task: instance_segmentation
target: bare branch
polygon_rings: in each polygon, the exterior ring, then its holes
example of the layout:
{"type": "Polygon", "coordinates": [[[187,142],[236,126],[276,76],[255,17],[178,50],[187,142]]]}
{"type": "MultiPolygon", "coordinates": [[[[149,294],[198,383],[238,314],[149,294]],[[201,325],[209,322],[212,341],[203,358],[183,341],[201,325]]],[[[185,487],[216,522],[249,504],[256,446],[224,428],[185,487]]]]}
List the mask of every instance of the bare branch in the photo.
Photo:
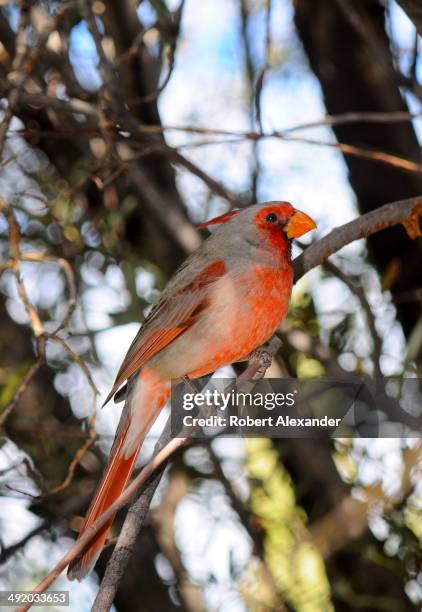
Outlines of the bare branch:
{"type": "MultiPolygon", "coordinates": [[[[231,136],[234,140],[229,141],[234,144],[248,140],[256,142],[262,139],[274,138],[286,142],[298,142],[312,146],[335,148],[347,155],[368,159],[405,170],[414,173],[422,173],[422,165],[409,159],[377,150],[373,150],[340,142],[332,142],[291,135],[293,132],[325,125],[333,126],[342,124],[363,122],[372,123],[394,123],[408,121],[419,116],[420,113],[393,112],[389,113],[360,113],[356,112],[327,117],[318,121],[294,126],[281,130],[264,133],[253,131],[234,131],[192,126],[163,125],[149,125],[141,124],[126,112],[118,119],[122,129],[130,133],[134,140],[138,137],[145,138],[145,134],[162,133],[169,130],[216,136],[231,136]]],[[[107,139],[111,138],[111,132],[115,132],[114,137],[119,137],[113,124],[100,125],[101,114],[94,107],[82,100],[74,100],[66,101],[39,93],[31,94],[22,90],[20,98],[27,103],[49,107],[71,114],[78,113],[96,118],[99,123],[89,126],[82,126],[78,129],[90,133],[97,132],[104,135],[105,126],[107,139]]],[[[167,150],[173,148],[176,154],[179,148],[221,144],[226,144],[226,140],[215,140],[198,143],[191,142],[175,147],[170,147],[158,142],[154,151],[160,151],[160,146],[167,150]]],[[[53,133],[31,130],[33,134],[53,136],[66,136],[73,138],[75,130],[57,130],[53,133]]],[[[8,86],[0,81],[2,90],[7,92],[8,86]]],[[[18,129],[15,133],[23,133],[18,129]]]]}
{"type": "Polygon", "coordinates": [[[43,362],[43,360],[39,357],[36,362],[32,365],[30,369],[24,377],[14,395],[12,401],[8,405],[2,412],[0,416],[0,427],[2,427],[10,414],[14,410],[20,399],[39,370],[43,362]]]}
{"type": "Polygon", "coordinates": [[[0,427],[4,424],[44,362],[46,340],[52,341],[60,345],[81,368],[93,392],[93,408],[92,415],[88,423],[88,436],[73,458],[69,466],[66,477],[62,483],[40,496],[44,497],[62,491],[71,483],[77,466],[86,452],[93,444],[96,438],[95,422],[96,412],[96,398],[98,391],[87,366],[82,359],[68,344],[64,339],[57,335],[59,331],[67,327],[76,305],[76,285],[73,269],[67,260],[42,253],[32,252],[21,253],[20,246],[20,229],[13,211],[0,197],[0,212],[6,216],[9,232],[9,245],[11,258],[0,266],[0,274],[9,269],[14,271],[18,287],[19,295],[25,307],[37,345],[37,360],[23,378],[9,405],[4,409],[0,416],[0,427]],[[69,295],[64,316],[52,333],[46,333],[42,322],[36,310],[29,300],[20,272],[20,264],[22,262],[53,263],[57,265],[63,270],[68,287],[69,295]]]}
{"type": "Polygon", "coordinates": [[[171,564],[177,583],[177,589],[183,603],[184,610],[187,612],[204,612],[206,611],[200,586],[191,580],[187,571],[184,566],[182,558],[174,537],[175,517],[176,511],[179,503],[189,491],[190,485],[189,479],[186,474],[176,468],[176,470],[172,469],[169,478],[169,482],[165,492],[164,497],[161,501],[159,506],[152,511],[152,521],[155,528],[158,543],[161,549],[171,564]]]}
{"type": "Polygon", "coordinates": [[[221,183],[213,178],[190,160],[185,157],[173,147],[166,147],[166,150],[170,159],[190,172],[199,178],[209,187],[210,191],[224,198],[234,207],[239,207],[242,205],[238,198],[236,198],[234,194],[221,183]]]}
{"type": "Polygon", "coordinates": [[[146,174],[140,167],[131,166],[128,173],[133,183],[141,194],[144,196],[144,204],[168,231],[174,234],[180,245],[186,253],[190,253],[200,245],[200,238],[198,233],[193,227],[191,223],[181,214],[179,210],[163,197],[146,174]]]}
{"type": "MultiPolygon", "coordinates": [[[[174,71],[175,63],[175,58],[179,36],[180,27],[185,1],[186,0],[181,0],[178,9],[172,13],[168,12],[168,18],[171,19],[171,26],[165,24],[164,29],[171,29],[171,33],[167,34],[166,38],[170,38],[170,43],[168,46],[166,54],[168,66],[167,69],[167,73],[161,84],[157,88],[156,90],[136,100],[136,103],[147,103],[155,101],[164,90],[168,84],[174,71]]],[[[145,33],[144,31],[142,34],[141,41],[145,33]]],[[[131,104],[135,101],[131,100],[131,104]]]]}
{"type": "Polygon", "coordinates": [[[363,288],[359,285],[354,283],[340,268],[331,261],[328,260],[324,262],[323,267],[328,271],[341,280],[358,299],[366,316],[367,323],[373,344],[372,359],[374,370],[374,376],[378,377],[382,377],[382,372],[380,368],[380,361],[382,350],[382,341],[375,325],[375,318],[363,288]]]}
{"type": "Polygon", "coordinates": [[[38,535],[48,528],[49,526],[47,522],[43,522],[33,529],[25,536],[18,542],[7,547],[1,550],[0,557],[0,565],[5,563],[15,554],[20,550],[22,550],[27,543],[34,537],[38,535]]]}
{"type": "Polygon", "coordinates": [[[267,0],[265,24],[265,61],[263,66],[257,76],[255,87],[255,106],[256,120],[259,132],[262,133],[263,131],[261,111],[261,100],[265,77],[270,63],[271,41],[271,22],[272,0],[267,0]]]}
{"type": "Polygon", "coordinates": [[[107,58],[102,45],[102,37],[99,31],[95,15],[92,10],[92,4],[91,0],[81,0],[79,2],[82,15],[87,24],[89,30],[92,36],[99,59],[100,67],[103,80],[103,86],[107,93],[107,102],[114,106],[114,111],[118,110],[120,106],[121,93],[117,84],[117,75],[111,63],[107,58]]]}
{"type": "Polygon", "coordinates": [[[24,66],[26,59],[28,47],[25,40],[26,30],[30,20],[30,13],[34,0],[22,0],[18,28],[16,38],[16,49],[15,56],[13,61],[11,74],[15,81],[8,97],[8,104],[3,117],[0,127],[0,158],[2,154],[8,128],[13,115],[13,110],[15,105],[24,86],[27,77],[27,73],[24,66]]]}
{"type": "Polygon", "coordinates": [[[348,244],[356,240],[367,237],[388,227],[400,224],[406,225],[411,219],[417,222],[422,213],[422,196],[387,204],[331,231],[328,235],[312,244],[294,261],[295,281],[313,268],[321,264],[330,256],[348,244]]]}
{"type": "Polygon", "coordinates": [[[40,368],[45,359],[45,334],[43,325],[36,310],[32,305],[29,299],[21,277],[20,266],[21,255],[20,248],[20,229],[13,211],[1,197],[0,200],[0,213],[4,214],[7,220],[8,225],[9,243],[11,258],[11,267],[14,273],[18,289],[18,293],[24,305],[36,341],[37,351],[37,360],[24,377],[19,387],[12,400],[2,413],[0,419],[0,425],[2,425],[13,410],[17,404],[20,398],[40,368]]]}
{"type": "Polygon", "coordinates": [[[60,484],[52,488],[42,495],[43,499],[48,496],[56,494],[66,489],[71,484],[77,467],[80,463],[87,452],[93,445],[97,437],[95,426],[96,416],[94,405],[94,411],[88,422],[88,434],[86,439],[79,449],[78,449],[69,465],[66,476],[60,484]]]}

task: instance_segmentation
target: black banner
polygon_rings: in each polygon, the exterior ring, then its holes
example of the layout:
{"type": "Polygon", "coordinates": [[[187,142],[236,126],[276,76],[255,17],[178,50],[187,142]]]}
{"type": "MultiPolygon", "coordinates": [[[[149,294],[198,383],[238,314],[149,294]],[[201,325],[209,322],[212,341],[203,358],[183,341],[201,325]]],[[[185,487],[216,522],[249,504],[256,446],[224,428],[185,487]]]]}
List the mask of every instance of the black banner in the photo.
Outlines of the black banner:
{"type": "Polygon", "coordinates": [[[208,438],[218,435],[230,436],[283,438],[287,437],[304,438],[320,437],[329,438],[348,438],[353,437],[376,438],[393,438],[422,437],[422,380],[414,378],[389,378],[365,380],[289,379],[264,379],[257,381],[243,381],[241,386],[236,386],[236,380],[213,378],[173,383],[171,402],[171,424],[173,437],[185,437],[208,438]]]}

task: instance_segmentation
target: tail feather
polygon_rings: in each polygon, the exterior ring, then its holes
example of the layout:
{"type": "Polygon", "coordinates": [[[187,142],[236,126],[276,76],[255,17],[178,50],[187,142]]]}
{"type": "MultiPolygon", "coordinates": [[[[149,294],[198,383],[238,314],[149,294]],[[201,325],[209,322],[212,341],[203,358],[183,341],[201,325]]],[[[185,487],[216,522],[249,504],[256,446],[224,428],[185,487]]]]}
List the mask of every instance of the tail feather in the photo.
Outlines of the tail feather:
{"type": "MultiPolygon", "coordinates": [[[[169,381],[162,380],[145,367],[142,371],[133,389],[127,398],[126,402],[104,474],[88,510],[85,520],[80,531],[80,535],[88,529],[94,522],[120,495],[125,488],[133,470],[139,451],[147,434],[165,403],[170,393],[170,385],[169,381]]],[[[114,517],[114,515],[93,538],[85,551],[68,566],[68,579],[82,580],[93,568],[100,554],[109,533],[114,517]]]]}
{"type": "MultiPolygon", "coordinates": [[[[131,475],[142,441],[140,441],[137,449],[128,457],[124,457],[123,448],[130,424],[129,415],[121,424],[111,451],[110,458],[96,493],[91,503],[80,531],[79,536],[89,528],[94,522],[119,496],[124,489],[131,475]]],[[[82,556],[78,558],[69,565],[67,577],[71,580],[82,580],[93,568],[101,552],[110,530],[114,519],[114,514],[95,536],[82,556]]]]}

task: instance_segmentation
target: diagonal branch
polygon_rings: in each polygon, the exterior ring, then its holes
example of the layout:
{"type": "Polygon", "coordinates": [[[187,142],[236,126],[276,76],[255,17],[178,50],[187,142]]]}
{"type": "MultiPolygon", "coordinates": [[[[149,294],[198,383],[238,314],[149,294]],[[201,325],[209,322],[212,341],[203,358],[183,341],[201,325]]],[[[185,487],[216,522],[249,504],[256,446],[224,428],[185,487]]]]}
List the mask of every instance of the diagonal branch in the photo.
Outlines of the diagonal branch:
{"type": "Polygon", "coordinates": [[[420,196],[387,204],[333,230],[325,237],[315,242],[302,253],[294,262],[295,282],[307,272],[321,264],[330,256],[351,242],[367,237],[382,230],[402,223],[409,233],[409,225],[416,228],[410,237],[417,237],[420,233],[417,229],[418,219],[422,214],[422,196],[420,196]]]}

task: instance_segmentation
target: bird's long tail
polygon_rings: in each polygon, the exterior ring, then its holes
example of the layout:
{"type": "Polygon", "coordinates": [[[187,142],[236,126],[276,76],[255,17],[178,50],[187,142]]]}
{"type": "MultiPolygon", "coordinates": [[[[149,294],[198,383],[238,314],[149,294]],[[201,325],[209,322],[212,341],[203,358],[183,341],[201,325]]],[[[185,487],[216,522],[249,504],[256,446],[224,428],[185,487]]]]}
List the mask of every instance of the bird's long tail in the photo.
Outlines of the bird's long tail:
{"type": "MultiPolygon", "coordinates": [[[[169,394],[168,386],[162,382],[153,384],[141,375],[136,384],[131,398],[126,402],[111,451],[109,459],[102,478],[87,513],[79,534],[79,538],[94,522],[120,495],[125,488],[133,470],[139,451],[148,432],[166,401],[169,394]]],[[[101,552],[115,517],[113,515],[95,536],[80,557],[71,562],[68,569],[68,579],[73,580],[82,580],[93,568],[101,552]]]]}

